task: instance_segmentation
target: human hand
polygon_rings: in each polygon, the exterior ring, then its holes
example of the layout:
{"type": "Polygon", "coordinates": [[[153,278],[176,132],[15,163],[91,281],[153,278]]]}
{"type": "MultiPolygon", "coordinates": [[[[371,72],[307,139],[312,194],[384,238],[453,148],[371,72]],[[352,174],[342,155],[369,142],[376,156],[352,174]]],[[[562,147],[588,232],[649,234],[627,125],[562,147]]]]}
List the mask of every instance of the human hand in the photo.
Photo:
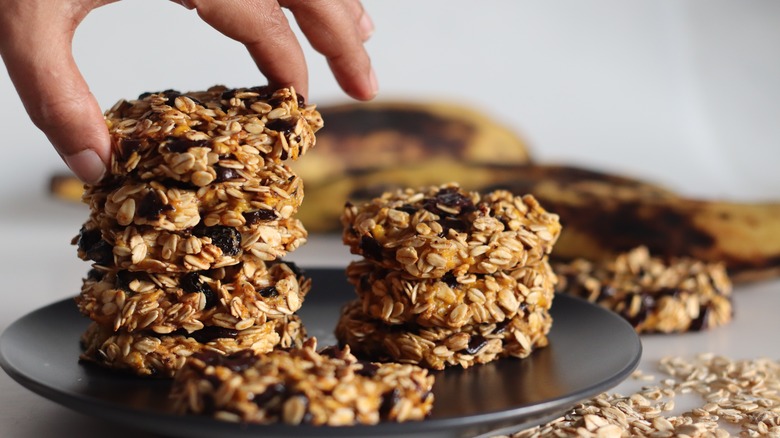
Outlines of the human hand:
{"type": "MultiPolygon", "coordinates": [[[[83,182],[96,183],[104,175],[111,153],[109,137],[99,105],[79,71],[72,54],[72,41],[76,28],[91,10],[117,0],[0,0],[0,52],[13,83],[31,119],[45,134],[67,165],[83,182]]],[[[202,19],[221,33],[244,44],[270,85],[277,87],[294,86],[297,92],[306,96],[308,91],[308,72],[302,49],[283,12],[283,7],[291,11],[305,36],[316,50],[324,55],[337,81],[347,94],[359,100],[370,100],[377,92],[376,78],[363,45],[373,31],[373,24],[358,0],[173,0],[189,9],[195,9],[202,19]]]]}

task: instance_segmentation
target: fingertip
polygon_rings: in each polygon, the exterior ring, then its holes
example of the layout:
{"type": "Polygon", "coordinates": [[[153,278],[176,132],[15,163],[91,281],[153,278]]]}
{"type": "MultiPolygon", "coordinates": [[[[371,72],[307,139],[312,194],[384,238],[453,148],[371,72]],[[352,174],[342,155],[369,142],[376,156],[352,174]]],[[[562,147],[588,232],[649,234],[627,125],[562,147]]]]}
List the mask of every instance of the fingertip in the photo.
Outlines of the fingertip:
{"type": "Polygon", "coordinates": [[[68,155],[63,155],[63,160],[79,179],[88,184],[97,184],[103,177],[107,170],[106,164],[94,149],[86,149],[76,153],[68,155]]]}
{"type": "MultiPolygon", "coordinates": [[[[344,92],[354,99],[365,101],[371,100],[376,97],[379,91],[379,86],[375,70],[370,66],[368,74],[360,78],[356,78],[344,75],[337,74],[337,79],[344,92]]],[[[335,72],[339,71],[332,66],[333,71],[335,72]]]]}
{"type": "Polygon", "coordinates": [[[364,42],[368,40],[373,34],[375,30],[375,26],[373,22],[368,13],[364,10],[359,20],[358,25],[361,33],[361,37],[364,42]]]}
{"type": "Polygon", "coordinates": [[[372,98],[374,97],[378,94],[379,90],[378,80],[377,79],[375,70],[372,66],[369,73],[369,80],[371,96],[369,97],[372,98]]]}

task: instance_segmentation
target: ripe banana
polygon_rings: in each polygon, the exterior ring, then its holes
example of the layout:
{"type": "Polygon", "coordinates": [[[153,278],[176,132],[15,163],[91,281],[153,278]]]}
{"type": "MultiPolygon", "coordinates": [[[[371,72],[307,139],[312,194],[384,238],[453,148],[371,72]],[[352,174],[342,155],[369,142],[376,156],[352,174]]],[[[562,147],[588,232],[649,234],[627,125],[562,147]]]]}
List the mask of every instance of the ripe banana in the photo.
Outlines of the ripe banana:
{"type": "Polygon", "coordinates": [[[317,133],[317,145],[302,159],[290,164],[308,186],[316,186],[325,181],[359,169],[377,169],[393,167],[402,167],[432,160],[458,163],[463,162],[483,164],[524,164],[530,161],[527,144],[517,133],[499,124],[485,115],[465,106],[445,102],[430,103],[397,101],[388,102],[355,103],[318,107],[326,126],[317,133]]]}

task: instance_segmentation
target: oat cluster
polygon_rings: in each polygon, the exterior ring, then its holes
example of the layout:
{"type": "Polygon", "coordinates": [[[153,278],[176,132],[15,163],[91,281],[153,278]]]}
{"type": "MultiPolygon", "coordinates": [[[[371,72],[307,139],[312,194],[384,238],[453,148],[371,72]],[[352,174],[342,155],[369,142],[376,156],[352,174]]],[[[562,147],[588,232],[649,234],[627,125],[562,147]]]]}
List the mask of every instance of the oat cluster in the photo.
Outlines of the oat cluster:
{"type": "Polygon", "coordinates": [[[278,347],[300,346],[306,333],[296,314],[310,288],[310,281],[292,264],[280,259],[306,241],[307,233],[295,215],[304,197],[302,180],[284,162],[301,157],[316,143],[314,133],[324,125],[314,105],[309,105],[292,89],[271,90],[263,87],[239,89],[212,87],[206,91],[181,93],[172,90],[144,94],[133,100],[122,100],[104,114],[113,147],[110,173],[98,184],[86,187],[83,199],[90,207],[90,216],[75,239],[79,257],[94,263],[76,300],[79,310],[93,321],[83,338],[85,359],[141,375],[173,376],[189,355],[206,350],[226,354],[249,348],[258,355],[278,347]]]}
{"type": "Polygon", "coordinates": [[[658,367],[663,376],[658,378],[638,372],[633,377],[644,381],[657,383],[643,387],[639,392],[627,396],[605,393],[578,405],[565,415],[543,425],[514,434],[512,438],[573,437],[593,438],[652,437],[722,438],[731,436],[752,437],[780,437],[780,363],[770,359],[735,360],[709,353],[691,358],[669,357],[661,360],[658,367]],[[697,394],[701,401],[698,406],[680,413],[676,413],[675,399],[678,394],[697,394]]]}
{"type": "Polygon", "coordinates": [[[440,278],[449,273],[457,277],[467,273],[490,274],[540,262],[549,254],[560,233],[561,228],[558,216],[543,209],[532,195],[518,197],[505,190],[499,190],[482,196],[476,192],[464,192],[456,183],[435,187],[429,187],[419,191],[412,189],[391,191],[362,205],[347,205],[341,217],[343,228],[343,240],[353,253],[358,254],[385,268],[405,271],[410,278],[440,278]]]}
{"type": "Polygon", "coordinates": [[[429,414],[433,403],[432,389],[434,378],[424,369],[412,365],[375,363],[358,361],[348,348],[329,347],[317,352],[314,338],[306,341],[302,348],[276,351],[260,356],[244,352],[228,355],[220,355],[209,352],[199,353],[186,363],[174,381],[171,396],[175,409],[183,413],[205,414],[227,421],[267,424],[280,422],[293,425],[303,424],[341,426],[353,424],[375,424],[381,421],[398,421],[421,420],[429,414]]]}
{"type": "Polygon", "coordinates": [[[679,258],[669,261],[651,256],[646,247],[638,247],[626,253],[620,254],[614,260],[597,263],[579,259],[569,263],[556,264],[555,269],[560,278],[558,291],[582,297],[607,308],[621,315],[640,333],[654,332],[667,333],[694,331],[725,325],[731,321],[733,312],[731,296],[732,286],[723,264],[707,263],[689,258],[679,258]]]}
{"type": "Polygon", "coordinates": [[[483,195],[462,190],[456,183],[417,190],[409,189],[388,192],[362,205],[347,204],[341,218],[344,243],[364,258],[350,264],[347,269],[348,280],[354,285],[359,299],[345,306],[336,328],[337,339],[357,353],[373,359],[419,364],[433,369],[486,363],[501,357],[527,357],[535,348],[547,345],[547,335],[552,323],[549,312],[552,303],[556,278],[547,260],[561,229],[557,216],[544,210],[532,196],[515,196],[506,191],[497,191],[483,195]]]}

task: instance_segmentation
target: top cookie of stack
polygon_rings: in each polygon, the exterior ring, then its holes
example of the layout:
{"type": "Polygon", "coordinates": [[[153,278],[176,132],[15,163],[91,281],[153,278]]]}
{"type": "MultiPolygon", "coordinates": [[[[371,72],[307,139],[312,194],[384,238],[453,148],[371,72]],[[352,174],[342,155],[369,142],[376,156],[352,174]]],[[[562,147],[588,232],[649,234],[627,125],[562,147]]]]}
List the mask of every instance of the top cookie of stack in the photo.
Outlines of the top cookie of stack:
{"type": "Polygon", "coordinates": [[[266,87],[231,89],[218,86],[205,91],[184,93],[169,90],[158,93],[144,93],[136,100],[122,100],[106,113],[106,121],[111,137],[113,151],[109,174],[100,184],[87,188],[83,199],[90,205],[91,213],[78,238],[79,256],[101,265],[134,271],[157,272],[190,272],[237,264],[244,254],[266,261],[278,259],[305,241],[307,232],[294,216],[303,198],[302,181],[283,161],[303,156],[315,143],[314,133],[323,126],[320,114],[292,89],[272,90],[266,87]]]}

